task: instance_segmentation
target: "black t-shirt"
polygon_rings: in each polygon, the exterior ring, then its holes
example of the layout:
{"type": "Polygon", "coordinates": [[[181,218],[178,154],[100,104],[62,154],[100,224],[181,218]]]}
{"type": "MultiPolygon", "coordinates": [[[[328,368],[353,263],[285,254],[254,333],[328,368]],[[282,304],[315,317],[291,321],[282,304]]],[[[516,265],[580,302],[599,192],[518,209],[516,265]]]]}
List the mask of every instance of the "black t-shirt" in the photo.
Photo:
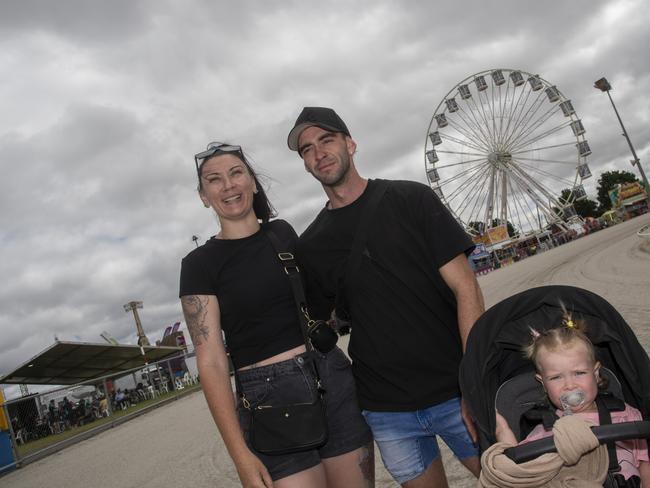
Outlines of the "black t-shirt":
{"type": "Polygon", "coordinates": [[[246,238],[229,240],[212,238],[203,245],[189,253],[182,261],[179,296],[194,295],[215,295],[219,303],[221,324],[232,359],[236,368],[252,364],[300,345],[304,344],[290,282],[264,230],[269,227],[277,236],[287,252],[295,252],[297,236],[292,227],[284,220],[276,220],[263,225],[260,231],[246,238]]]}
{"type": "MultiPolygon", "coordinates": [[[[346,283],[348,311],[352,319],[352,331],[349,348],[361,408],[377,411],[410,411],[438,404],[458,395],[458,370],[462,349],[454,295],[444,282],[437,270],[459,254],[471,252],[474,246],[472,241],[429,187],[415,182],[391,181],[373,216],[355,283],[346,283]]],[[[345,268],[362,209],[376,183],[370,180],[366,191],[354,202],[342,208],[330,210],[323,209],[299,240],[299,252],[301,263],[306,271],[308,300],[312,317],[327,318],[333,308],[339,279],[345,268]]]]}

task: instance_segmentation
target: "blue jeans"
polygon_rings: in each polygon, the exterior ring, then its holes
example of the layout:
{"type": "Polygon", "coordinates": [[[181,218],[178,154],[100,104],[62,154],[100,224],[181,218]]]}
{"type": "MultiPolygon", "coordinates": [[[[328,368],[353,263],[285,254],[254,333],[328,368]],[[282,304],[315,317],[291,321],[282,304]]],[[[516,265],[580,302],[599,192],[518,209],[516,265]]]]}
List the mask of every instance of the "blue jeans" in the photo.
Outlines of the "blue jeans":
{"type": "Polygon", "coordinates": [[[437,436],[441,437],[460,460],[478,456],[478,449],[473,443],[462,419],[460,411],[460,398],[454,398],[440,404],[421,410],[406,412],[375,412],[364,410],[362,413],[372,431],[375,441],[379,448],[384,465],[396,481],[401,484],[416,478],[421,475],[440,454],[437,443],[437,436]]]}

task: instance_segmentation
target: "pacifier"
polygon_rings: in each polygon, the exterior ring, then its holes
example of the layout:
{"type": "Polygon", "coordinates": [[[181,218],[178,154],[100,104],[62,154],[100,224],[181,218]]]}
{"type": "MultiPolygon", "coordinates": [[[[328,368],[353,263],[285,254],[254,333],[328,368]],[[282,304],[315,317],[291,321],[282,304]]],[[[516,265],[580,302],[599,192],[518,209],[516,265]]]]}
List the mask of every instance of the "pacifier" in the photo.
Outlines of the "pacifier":
{"type": "Polygon", "coordinates": [[[565,415],[569,415],[573,414],[571,408],[581,406],[585,401],[585,393],[580,389],[576,389],[565,393],[560,396],[560,400],[564,414],[565,415]]]}

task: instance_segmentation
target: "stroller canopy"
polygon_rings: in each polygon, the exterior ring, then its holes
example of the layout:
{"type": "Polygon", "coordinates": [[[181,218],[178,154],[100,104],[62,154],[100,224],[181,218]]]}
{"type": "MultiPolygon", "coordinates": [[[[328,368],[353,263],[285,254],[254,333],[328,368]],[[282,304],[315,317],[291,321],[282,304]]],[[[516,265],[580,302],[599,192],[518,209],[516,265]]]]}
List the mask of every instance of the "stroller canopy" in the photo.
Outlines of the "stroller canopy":
{"type": "Polygon", "coordinates": [[[496,304],[484,313],[475,324],[468,339],[466,351],[460,367],[460,385],[463,397],[475,417],[482,451],[494,442],[495,419],[494,404],[496,392],[503,382],[521,373],[534,370],[534,365],[522,355],[522,347],[531,341],[530,327],[540,331],[558,327],[562,322],[563,306],[570,311],[574,319],[584,319],[588,325],[587,334],[595,347],[597,358],[604,366],[612,371],[620,381],[625,401],[640,410],[646,420],[650,415],[650,359],[629,326],[617,311],[603,298],[587,290],[570,286],[545,286],[525,291],[496,304]]]}

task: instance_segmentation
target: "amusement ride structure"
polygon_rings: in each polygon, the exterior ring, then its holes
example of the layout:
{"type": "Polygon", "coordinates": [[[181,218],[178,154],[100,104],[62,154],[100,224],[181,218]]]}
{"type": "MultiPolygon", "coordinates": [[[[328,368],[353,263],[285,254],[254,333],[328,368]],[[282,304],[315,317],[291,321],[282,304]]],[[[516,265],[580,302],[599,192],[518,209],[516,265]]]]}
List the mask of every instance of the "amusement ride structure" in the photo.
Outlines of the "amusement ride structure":
{"type": "Polygon", "coordinates": [[[573,219],[579,219],[572,204],[586,196],[582,181],[591,175],[586,159],[591,153],[585,134],[585,129],[570,100],[554,85],[536,75],[513,69],[493,69],[477,73],[462,80],[447,93],[436,107],[427,131],[425,146],[425,168],[430,185],[456,218],[473,237],[483,235],[492,228],[508,225],[513,234],[521,236],[543,233],[554,225],[564,229],[573,219]]]}

